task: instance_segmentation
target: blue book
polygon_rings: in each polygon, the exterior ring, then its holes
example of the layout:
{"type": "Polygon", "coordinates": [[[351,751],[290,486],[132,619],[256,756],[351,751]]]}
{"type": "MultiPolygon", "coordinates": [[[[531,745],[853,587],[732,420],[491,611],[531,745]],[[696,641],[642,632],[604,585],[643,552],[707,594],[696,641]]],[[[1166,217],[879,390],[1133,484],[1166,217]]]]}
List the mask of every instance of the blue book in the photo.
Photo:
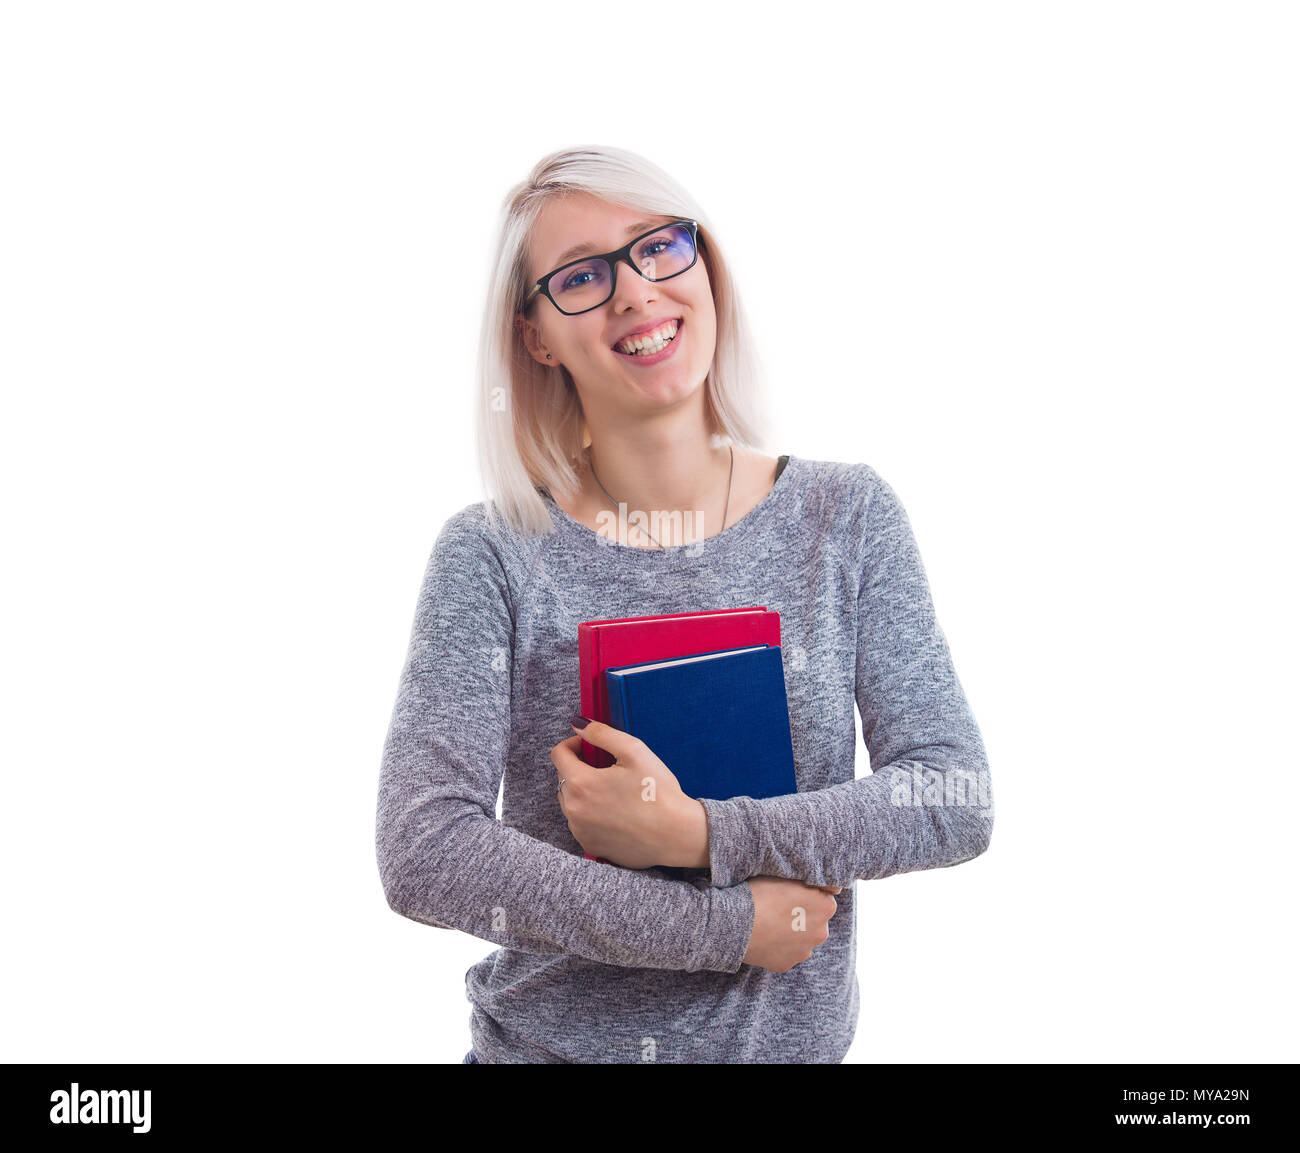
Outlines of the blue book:
{"type": "Polygon", "coordinates": [[[761,798],[797,792],[781,647],[766,644],[609,668],[606,674],[611,725],[640,738],[672,771],[690,797],[723,800],[738,796],[761,798]]]}

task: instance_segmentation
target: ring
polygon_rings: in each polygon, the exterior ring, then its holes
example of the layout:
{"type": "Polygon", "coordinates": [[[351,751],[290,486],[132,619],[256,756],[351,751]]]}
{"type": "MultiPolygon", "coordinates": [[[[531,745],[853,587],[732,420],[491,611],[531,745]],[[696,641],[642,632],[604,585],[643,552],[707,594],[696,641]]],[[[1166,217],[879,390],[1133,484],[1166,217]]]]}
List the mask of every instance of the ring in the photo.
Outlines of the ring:
{"type": "Polygon", "coordinates": [[[566,782],[567,778],[561,778],[558,784],[557,789],[557,794],[562,792],[563,787],[566,782]]]}

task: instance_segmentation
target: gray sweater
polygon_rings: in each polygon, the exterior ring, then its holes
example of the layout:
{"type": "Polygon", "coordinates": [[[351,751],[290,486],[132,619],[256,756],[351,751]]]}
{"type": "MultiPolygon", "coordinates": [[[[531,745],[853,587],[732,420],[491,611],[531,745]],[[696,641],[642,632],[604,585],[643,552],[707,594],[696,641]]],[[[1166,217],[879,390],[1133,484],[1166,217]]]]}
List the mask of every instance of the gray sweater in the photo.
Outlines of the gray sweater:
{"type": "Polygon", "coordinates": [[[382,760],[377,805],[377,861],[390,908],[420,923],[460,930],[500,946],[466,973],[473,1050],[481,1062],[839,1062],[850,1047],[859,1013],[853,881],[954,865],[978,856],[989,844],[993,812],[984,745],[950,658],[907,515],[891,487],[868,465],[790,459],[769,494],[739,521],[700,544],[658,550],[622,545],[573,520],[544,492],[555,533],[527,538],[488,518],[482,501],[448,519],[432,548],[382,760]],[[579,710],[577,628],[579,621],[753,605],[779,610],[798,793],[778,798],[708,800],[709,870],[629,869],[585,859],[559,808],[551,747],[574,734],[567,719],[579,710]],[[755,911],[746,879],[757,874],[843,886],[828,940],[786,974],[744,964],[755,911]],[[873,772],[854,779],[856,702],[873,772]],[[504,775],[501,819],[495,804],[504,775]]]}

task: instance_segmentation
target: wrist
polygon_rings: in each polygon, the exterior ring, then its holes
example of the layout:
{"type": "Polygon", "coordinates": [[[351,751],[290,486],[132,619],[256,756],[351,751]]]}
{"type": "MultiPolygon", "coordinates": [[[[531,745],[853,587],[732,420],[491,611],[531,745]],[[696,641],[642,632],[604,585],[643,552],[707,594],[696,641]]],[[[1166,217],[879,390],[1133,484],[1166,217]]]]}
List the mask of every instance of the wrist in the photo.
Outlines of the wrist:
{"type": "Polygon", "coordinates": [[[709,855],[709,833],[707,812],[702,804],[694,798],[685,797],[676,825],[675,835],[664,865],[689,868],[708,868],[710,864],[709,855]]]}

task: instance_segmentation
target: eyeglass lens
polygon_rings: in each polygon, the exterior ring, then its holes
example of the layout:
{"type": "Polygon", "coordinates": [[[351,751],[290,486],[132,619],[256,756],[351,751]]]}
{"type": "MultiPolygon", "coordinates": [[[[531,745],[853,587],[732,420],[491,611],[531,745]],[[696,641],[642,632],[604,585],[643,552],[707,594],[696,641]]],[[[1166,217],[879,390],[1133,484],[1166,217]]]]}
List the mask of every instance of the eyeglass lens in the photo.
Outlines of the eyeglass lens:
{"type": "MultiPolygon", "coordinates": [[[[576,313],[599,306],[612,296],[614,271],[604,258],[592,258],[571,265],[554,274],[547,283],[551,296],[563,312],[576,313]]],[[[632,248],[631,259],[647,280],[661,280],[685,271],[695,260],[696,252],[691,230],[685,226],[673,224],[638,241],[632,248]]]]}

